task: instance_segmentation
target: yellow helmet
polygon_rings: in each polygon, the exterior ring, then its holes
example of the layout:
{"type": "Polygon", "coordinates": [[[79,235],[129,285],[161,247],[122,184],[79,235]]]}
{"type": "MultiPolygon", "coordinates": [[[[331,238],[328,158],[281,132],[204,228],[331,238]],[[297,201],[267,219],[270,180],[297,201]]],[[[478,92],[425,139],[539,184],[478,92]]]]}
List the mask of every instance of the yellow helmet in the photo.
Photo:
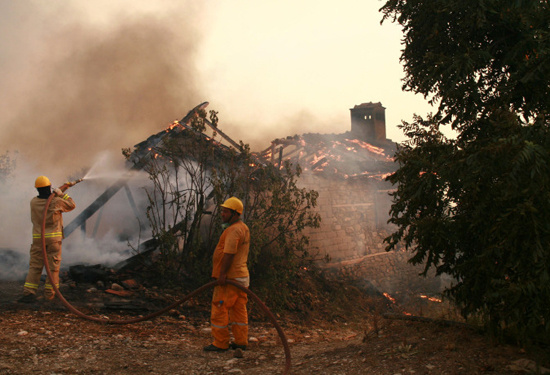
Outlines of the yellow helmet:
{"type": "Polygon", "coordinates": [[[35,181],[35,188],[39,188],[46,187],[51,185],[50,180],[45,176],[39,176],[35,181]]]}
{"type": "Polygon", "coordinates": [[[235,211],[240,214],[242,214],[243,210],[243,204],[241,200],[235,197],[231,197],[226,200],[221,206],[222,207],[230,209],[235,211]]]}

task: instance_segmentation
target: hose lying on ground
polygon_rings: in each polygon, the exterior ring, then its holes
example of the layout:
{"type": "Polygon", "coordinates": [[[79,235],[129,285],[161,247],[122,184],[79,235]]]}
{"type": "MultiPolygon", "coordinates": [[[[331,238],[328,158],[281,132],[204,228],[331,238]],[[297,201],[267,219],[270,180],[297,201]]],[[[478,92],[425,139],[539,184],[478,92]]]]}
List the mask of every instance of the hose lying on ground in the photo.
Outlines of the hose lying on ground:
{"type": "MultiPolygon", "coordinates": [[[[162,309],[145,316],[130,319],[118,320],[113,320],[106,318],[99,318],[90,316],[80,311],[70,304],[64,297],[55,283],[51,282],[55,294],[70,311],[81,318],[101,323],[114,324],[130,324],[151,319],[167,312],[206,290],[221,284],[216,280],[204,285],[187,295],[182,299],[162,309]]],[[[291,365],[291,360],[290,351],[286,337],[282,329],[273,314],[255,293],[244,287],[238,283],[231,280],[226,280],[226,283],[232,285],[245,292],[256,302],[264,313],[269,319],[276,329],[283,345],[286,359],[283,374],[289,374],[291,365]]],[[[45,228],[47,212],[50,204],[55,194],[51,194],[45,205],[42,223],[41,235],[44,263],[47,275],[50,281],[53,280],[52,275],[47,258],[45,235],[45,228]]],[[[63,191],[72,185],[69,183],[60,187],[63,191]]]]}

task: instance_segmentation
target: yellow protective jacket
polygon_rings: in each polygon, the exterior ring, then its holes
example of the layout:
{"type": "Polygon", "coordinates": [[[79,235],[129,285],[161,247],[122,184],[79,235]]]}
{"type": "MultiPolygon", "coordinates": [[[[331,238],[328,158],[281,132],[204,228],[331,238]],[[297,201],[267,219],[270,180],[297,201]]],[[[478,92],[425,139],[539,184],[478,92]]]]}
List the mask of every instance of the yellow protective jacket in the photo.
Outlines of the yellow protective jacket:
{"type": "MultiPolygon", "coordinates": [[[[45,236],[46,244],[51,244],[49,243],[60,241],[64,238],[63,233],[63,222],[62,213],[72,211],[76,206],[72,198],[65,194],[61,197],[55,196],[51,200],[46,217],[45,230],[45,236]]],[[[33,243],[41,241],[42,226],[44,211],[47,199],[35,197],[30,201],[31,215],[31,219],[33,226],[33,243]]]]}
{"type": "Polygon", "coordinates": [[[219,278],[224,253],[233,254],[235,255],[230,268],[227,273],[227,278],[232,279],[245,277],[249,277],[249,271],[247,267],[247,262],[250,244],[250,234],[249,229],[245,223],[239,220],[238,222],[234,223],[224,230],[215,249],[213,256],[213,264],[212,277],[219,278]]]}

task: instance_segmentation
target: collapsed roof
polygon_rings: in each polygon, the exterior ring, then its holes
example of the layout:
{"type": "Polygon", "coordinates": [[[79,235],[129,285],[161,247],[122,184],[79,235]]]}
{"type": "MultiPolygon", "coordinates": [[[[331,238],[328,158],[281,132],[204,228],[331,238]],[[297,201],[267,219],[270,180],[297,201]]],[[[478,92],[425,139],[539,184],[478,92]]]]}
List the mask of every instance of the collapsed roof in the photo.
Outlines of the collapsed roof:
{"type": "MultiPolygon", "coordinates": [[[[379,103],[364,103],[352,109],[352,131],[341,134],[305,134],[273,140],[268,148],[251,155],[258,164],[272,164],[281,168],[287,161],[301,166],[302,170],[332,178],[353,179],[372,179],[381,181],[396,169],[393,157],[395,150],[395,144],[385,138],[385,128],[384,107],[379,103]]],[[[227,152],[242,152],[241,145],[234,141],[211,122],[204,118],[205,129],[200,132],[191,124],[210,103],[204,102],[189,111],[185,117],[173,123],[165,129],[149,137],[144,141],[136,144],[128,156],[128,174],[122,177],[112,185],[65,227],[65,235],[67,236],[78,227],[85,229],[86,221],[124,186],[130,195],[127,185],[128,180],[132,178],[132,172],[143,169],[149,160],[156,155],[157,151],[168,139],[187,135],[195,137],[200,137],[213,143],[222,157],[227,152]]]]}
{"type": "Polygon", "coordinates": [[[305,134],[272,141],[271,146],[259,153],[259,158],[280,166],[287,161],[299,165],[304,169],[327,177],[331,176],[346,179],[368,178],[382,180],[389,174],[395,171],[393,155],[395,147],[392,143],[384,146],[377,146],[356,138],[350,131],[342,134],[305,134]]]}
{"type": "MultiPolygon", "coordinates": [[[[351,109],[352,121],[352,130],[342,134],[325,134],[311,133],[291,136],[273,140],[270,146],[264,150],[252,154],[258,163],[263,164],[269,163],[281,167],[287,161],[301,166],[303,170],[322,174],[327,177],[336,177],[346,179],[368,178],[382,180],[389,174],[395,171],[393,155],[395,151],[395,144],[385,138],[385,128],[384,107],[379,103],[370,102],[357,105],[351,109]]],[[[166,129],[151,136],[146,140],[136,145],[129,158],[135,167],[142,168],[141,163],[168,137],[173,137],[183,132],[202,137],[216,143],[222,153],[231,149],[241,152],[241,146],[208,120],[204,118],[204,123],[208,126],[205,131],[200,134],[189,125],[194,117],[208,106],[208,102],[204,102],[193,109],[180,121],[176,121],[166,129]]]]}

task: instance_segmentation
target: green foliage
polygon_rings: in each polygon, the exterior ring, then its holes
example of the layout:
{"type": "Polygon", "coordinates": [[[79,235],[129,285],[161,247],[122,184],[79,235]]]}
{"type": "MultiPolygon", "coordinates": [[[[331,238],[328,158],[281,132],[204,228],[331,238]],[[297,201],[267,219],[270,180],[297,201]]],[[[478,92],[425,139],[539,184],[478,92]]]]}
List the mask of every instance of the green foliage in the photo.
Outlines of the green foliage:
{"type": "Polygon", "coordinates": [[[251,245],[249,259],[249,268],[255,284],[278,305],[286,306],[290,295],[289,290],[281,287],[295,279],[298,269],[304,265],[308,265],[312,255],[308,252],[309,238],[301,232],[307,227],[320,227],[320,215],[311,211],[315,207],[318,195],[316,191],[299,188],[295,183],[300,174],[300,169],[287,163],[281,171],[272,165],[259,166],[251,173],[249,182],[240,186],[245,187],[240,196],[246,196],[245,205],[246,209],[245,221],[249,226],[251,233],[251,245]]]}
{"type": "Polygon", "coordinates": [[[510,333],[523,342],[540,340],[547,341],[550,336],[550,145],[550,125],[548,117],[550,78],[548,23],[550,12],[547,1],[395,1],[387,1],[382,9],[386,16],[398,21],[405,31],[405,47],[402,56],[406,71],[404,89],[431,96],[433,102],[439,102],[438,113],[425,119],[417,116],[412,124],[404,123],[401,127],[410,140],[399,146],[396,156],[399,168],[388,180],[397,186],[389,220],[399,228],[385,240],[390,250],[402,242],[413,251],[412,263],[425,265],[425,272],[433,267],[438,272],[451,274],[457,281],[447,292],[461,308],[464,316],[481,316],[494,333],[510,333]],[[457,139],[446,139],[439,127],[449,123],[458,131],[457,139]]]}
{"type": "MultiPolygon", "coordinates": [[[[206,112],[202,111],[191,123],[191,127],[194,131],[184,131],[173,137],[164,139],[162,145],[152,150],[151,155],[144,168],[152,183],[152,188],[145,189],[148,198],[147,217],[152,229],[152,236],[159,248],[159,256],[153,264],[154,270],[164,285],[181,282],[183,280],[199,283],[209,278],[209,250],[214,242],[212,235],[215,228],[211,225],[204,225],[204,218],[212,214],[207,210],[209,192],[214,189],[208,171],[220,156],[217,144],[200,134],[205,128],[206,112]]],[[[210,117],[216,123],[216,114],[212,112],[210,117]]]]}
{"type": "Polygon", "coordinates": [[[440,101],[440,111],[446,115],[442,123],[453,120],[453,127],[461,130],[474,125],[480,115],[497,108],[511,108],[527,117],[548,112],[548,76],[550,72],[550,30],[548,23],[550,8],[547,1],[533,0],[388,0],[382,9],[385,19],[397,20],[403,27],[405,47],[401,57],[406,73],[403,89],[432,97],[433,103],[440,101]]]}
{"type": "MultiPolygon", "coordinates": [[[[163,142],[162,146],[154,149],[154,155],[145,168],[153,184],[153,189],[147,189],[149,204],[147,213],[154,237],[160,246],[160,256],[154,267],[165,283],[186,280],[198,286],[209,280],[211,269],[211,256],[222,231],[219,207],[228,197],[235,196],[242,200],[245,208],[242,219],[249,226],[251,233],[251,245],[248,263],[253,284],[269,295],[271,300],[285,301],[286,288],[280,288],[294,278],[300,266],[309,260],[308,239],[302,232],[306,227],[319,227],[320,216],[312,211],[316,204],[317,192],[299,188],[296,184],[300,171],[299,167],[287,164],[281,171],[272,165],[263,165],[258,162],[247,146],[241,143],[239,150],[230,149],[203,134],[206,113],[202,113],[191,125],[197,132],[183,131],[177,136],[163,142]]],[[[210,112],[211,123],[217,124],[216,112],[210,112]]]]}
{"type": "Polygon", "coordinates": [[[391,249],[402,242],[415,253],[410,261],[414,264],[425,264],[425,271],[434,266],[438,274],[445,273],[452,275],[457,281],[447,292],[459,304],[465,316],[484,313],[491,328],[497,331],[501,328],[514,329],[521,339],[532,338],[549,329],[550,308],[546,302],[550,296],[550,130],[545,127],[523,127],[517,121],[504,132],[501,128],[499,139],[493,136],[496,129],[512,119],[497,117],[494,122],[483,124],[487,132],[485,139],[467,143],[446,139],[437,129],[437,118],[424,122],[418,117],[416,123],[403,125],[412,141],[401,145],[396,155],[400,168],[388,179],[397,186],[391,211],[391,220],[399,229],[386,239],[391,249]]]}

